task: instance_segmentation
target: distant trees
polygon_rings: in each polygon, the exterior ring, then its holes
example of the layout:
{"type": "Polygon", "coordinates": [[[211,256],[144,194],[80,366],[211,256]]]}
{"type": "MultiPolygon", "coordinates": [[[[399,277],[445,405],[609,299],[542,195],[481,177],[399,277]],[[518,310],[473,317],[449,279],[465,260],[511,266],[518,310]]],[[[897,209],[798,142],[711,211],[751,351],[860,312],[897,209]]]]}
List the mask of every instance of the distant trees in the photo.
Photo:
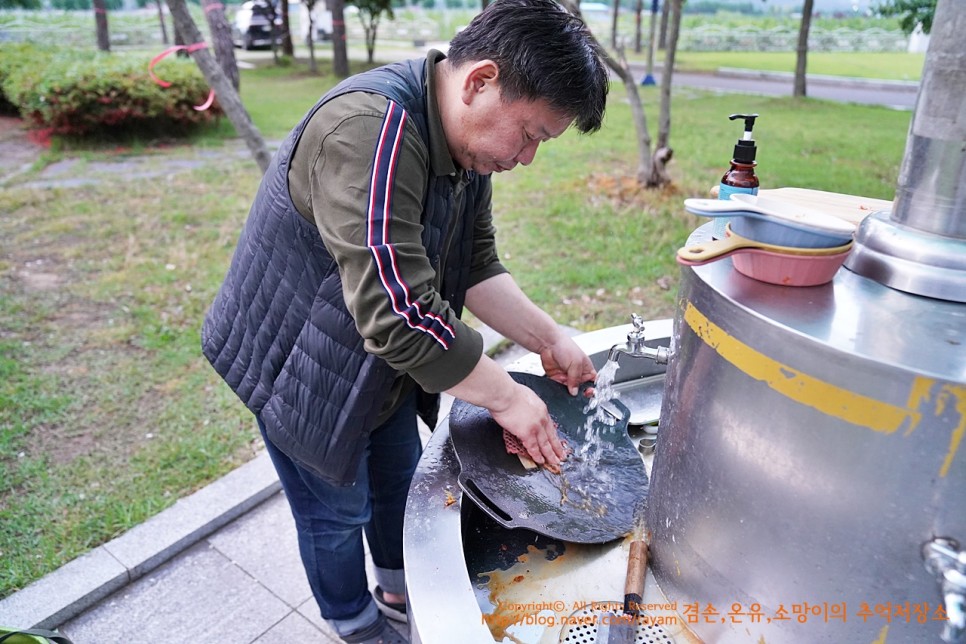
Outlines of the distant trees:
{"type": "Polygon", "coordinates": [[[912,33],[918,24],[922,24],[922,29],[925,34],[930,33],[937,2],[937,0],[886,0],[875,9],[879,15],[889,17],[900,16],[900,26],[906,34],[912,33]]]}
{"type": "MultiPolygon", "coordinates": [[[[604,62],[623,82],[631,110],[638,150],[637,182],[644,187],[654,189],[670,184],[671,180],[667,167],[674,153],[669,143],[670,129],[671,84],[684,0],[664,0],[669,9],[667,44],[661,82],[661,91],[657,138],[652,142],[637,82],[625,57],[622,43],[616,43],[616,57],[612,55],[602,46],[604,62]]],[[[581,16],[579,6],[569,0],[560,0],[569,11],[581,16]]]]}
{"type": "Polygon", "coordinates": [[[392,0],[350,0],[351,3],[359,9],[359,17],[364,29],[368,61],[370,64],[374,62],[374,52],[379,23],[383,12],[387,15],[390,20],[394,19],[394,15],[391,4],[392,0]]]}

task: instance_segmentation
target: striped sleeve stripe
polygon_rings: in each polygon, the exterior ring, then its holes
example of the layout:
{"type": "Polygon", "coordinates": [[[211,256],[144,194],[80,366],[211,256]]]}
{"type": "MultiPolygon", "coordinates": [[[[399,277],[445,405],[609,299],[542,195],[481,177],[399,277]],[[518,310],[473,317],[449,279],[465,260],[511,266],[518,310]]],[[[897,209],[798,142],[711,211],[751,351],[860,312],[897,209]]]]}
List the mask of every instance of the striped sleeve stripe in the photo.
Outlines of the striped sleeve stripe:
{"type": "Polygon", "coordinates": [[[423,314],[418,303],[412,300],[411,293],[399,270],[397,258],[389,239],[389,227],[392,215],[391,198],[395,172],[401,150],[407,114],[398,104],[390,100],[375,150],[367,212],[367,244],[374,258],[380,280],[389,297],[393,311],[407,322],[408,327],[430,334],[444,349],[448,349],[455,334],[453,328],[437,315],[431,312],[423,314]]]}

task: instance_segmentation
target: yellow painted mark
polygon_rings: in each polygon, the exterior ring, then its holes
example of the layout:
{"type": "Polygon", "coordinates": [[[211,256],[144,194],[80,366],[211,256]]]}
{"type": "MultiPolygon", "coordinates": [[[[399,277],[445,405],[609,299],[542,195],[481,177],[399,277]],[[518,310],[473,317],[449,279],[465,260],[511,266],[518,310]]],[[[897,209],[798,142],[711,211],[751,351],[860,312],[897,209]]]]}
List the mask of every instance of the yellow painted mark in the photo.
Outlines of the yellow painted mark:
{"type": "Polygon", "coordinates": [[[888,630],[890,626],[886,625],[880,630],[879,637],[870,644],[886,644],[888,630]]]}
{"type": "MultiPolygon", "coordinates": [[[[935,382],[931,379],[920,377],[915,377],[907,402],[907,407],[911,409],[918,409],[931,400],[931,390],[935,382]]],[[[910,435],[916,427],[910,426],[905,433],[906,436],[910,435]]]]}
{"type": "Polygon", "coordinates": [[[907,419],[912,427],[917,425],[921,417],[919,413],[865,396],[834,385],[794,369],[752,348],[733,337],[712,322],[688,301],[684,317],[690,327],[702,340],[729,362],[752,378],[763,382],[771,388],[799,403],[850,423],[867,427],[875,431],[893,434],[907,419]]]}
{"type": "Polygon", "coordinates": [[[935,415],[941,415],[947,404],[955,404],[959,414],[959,424],[953,431],[949,448],[938,475],[945,477],[966,434],[966,387],[943,384],[937,395],[932,396],[938,381],[929,378],[915,377],[905,407],[881,401],[832,384],[814,376],[799,371],[752,348],[729,334],[710,320],[691,303],[686,302],[683,319],[697,336],[727,361],[750,377],[763,383],[772,389],[801,404],[849,423],[883,433],[893,434],[905,425],[905,436],[910,435],[920,424],[923,414],[920,410],[935,402],[935,415]]]}
{"type": "Polygon", "coordinates": [[[941,390],[937,398],[936,415],[941,415],[945,410],[947,404],[955,404],[959,419],[959,425],[953,430],[948,451],[940,469],[940,477],[945,477],[948,473],[953,461],[966,433],[966,386],[962,386],[947,384],[941,390]]]}

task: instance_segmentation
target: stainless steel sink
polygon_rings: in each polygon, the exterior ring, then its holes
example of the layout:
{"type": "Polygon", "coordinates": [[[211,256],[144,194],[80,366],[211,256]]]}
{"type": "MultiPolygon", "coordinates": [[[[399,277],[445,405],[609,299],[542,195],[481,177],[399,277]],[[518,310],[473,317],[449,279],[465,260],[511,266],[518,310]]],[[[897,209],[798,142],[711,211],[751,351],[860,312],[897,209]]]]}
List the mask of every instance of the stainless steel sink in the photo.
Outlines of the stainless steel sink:
{"type": "MultiPolygon", "coordinates": [[[[434,643],[503,641],[505,635],[517,642],[555,642],[568,627],[567,618],[591,601],[622,601],[628,542],[621,540],[599,545],[582,545],[560,542],[526,530],[508,530],[492,521],[469,501],[464,502],[457,480],[460,467],[450,441],[448,423],[446,419],[435,429],[416,471],[407,503],[404,548],[412,641],[434,643]]],[[[660,412],[664,367],[649,360],[622,356],[615,383],[622,402],[632,410],[631,438],[637,442],[652,435],[660,412]]],[[[630,324],[579,335],[575,339],[600,368],[610,347],[625,340],[630,324]]],[[[648,344],[668,346],[671,336],[671,320],[647,321],[648,344]]],[[[538,356],[529,354],[509,365],[508,370],[542,374],[538,356]]],[[[645,601],[664,602],[655,584],[646,586],[645,601]]],[[[664,629],[669,639],[682,632],[682,627],[664,629]]],[[[651,457],[642,456],[649,470],[651,457]]]]}

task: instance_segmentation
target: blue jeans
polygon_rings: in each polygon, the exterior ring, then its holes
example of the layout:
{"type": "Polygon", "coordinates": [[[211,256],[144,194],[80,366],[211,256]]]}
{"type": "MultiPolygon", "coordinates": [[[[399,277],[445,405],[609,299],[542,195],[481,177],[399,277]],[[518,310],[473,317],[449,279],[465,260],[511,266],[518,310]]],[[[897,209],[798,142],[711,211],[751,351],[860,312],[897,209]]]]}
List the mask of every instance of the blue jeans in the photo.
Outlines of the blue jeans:
{"type": "Polygon", "coordinates": [[[416,422],[416,397],[412,394],[389,420],[372,432],[362,457],[355,485],[343,487],[329,484],[285,455],[267,439],[263,422],[258,418],[259,427],[287,498],[296,524],[300,553],[312,592],[320,608],[322,617],[342,636],[369,625],[377,619],[378,611],[368,590],[362,534],[364,529],[375,568],[377,582],[386,593],[405,593],[402,550],[403,520],[408,489],[422,449],[416,422]]]}

